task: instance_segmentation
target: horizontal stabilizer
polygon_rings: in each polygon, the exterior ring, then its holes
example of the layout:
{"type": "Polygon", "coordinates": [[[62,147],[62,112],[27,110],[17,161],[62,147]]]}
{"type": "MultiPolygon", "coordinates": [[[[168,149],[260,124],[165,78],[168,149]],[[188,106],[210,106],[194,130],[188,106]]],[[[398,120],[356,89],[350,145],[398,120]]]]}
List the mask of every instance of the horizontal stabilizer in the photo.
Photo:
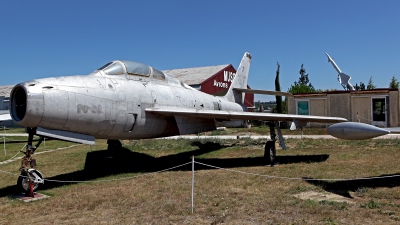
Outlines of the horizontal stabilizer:
{"type": "Polygon", "coordinates": [[[93,136],[65,131],[57,130],[50,130],[39,127],[38,126],[36,133],[38,136],[42,136],[49,137],[57,139],[69,141],[79,143],[90,145],[94,145],[95,144],[95,140],[94,136],[93,136]]]}
{"type": "Polygon", "coordinates": [[[245,93],[262,94],[269,95],[286,96],[292,96],[292,94],[287,92],[272,91],[266,90],[250,89],[233,88],[233,90],[245,93]]]}

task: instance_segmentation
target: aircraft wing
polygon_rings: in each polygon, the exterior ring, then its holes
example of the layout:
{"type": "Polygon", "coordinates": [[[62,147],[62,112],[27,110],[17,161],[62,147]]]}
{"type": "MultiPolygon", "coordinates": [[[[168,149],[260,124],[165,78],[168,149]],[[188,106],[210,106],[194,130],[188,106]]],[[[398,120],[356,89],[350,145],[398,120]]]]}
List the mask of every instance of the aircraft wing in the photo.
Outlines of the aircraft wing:
{"type": "Polygon", "coordinates": [[[12,119],[9,113],[5,114],[1,114],[0,117],[0,121],[3,121],[12,120],[12,119]]]}
{"type": "Polygon", "coordinates": [[[312,122],[329,123],[333,123],[346,122],[347,119],[336,117],[313,116],[301,115],[284,114],[268,113],[244,112],[229,111],[215,110],[203,110],[180,108],[159,108],[155,107],[153,108],[148,108],[144,111],[151,113],[159,115],[170,116],[182,116],[200,118],[210,119],[233,120],[251,120],[274,121],[291,121],[295,120],[303,122],[312,122]]]}

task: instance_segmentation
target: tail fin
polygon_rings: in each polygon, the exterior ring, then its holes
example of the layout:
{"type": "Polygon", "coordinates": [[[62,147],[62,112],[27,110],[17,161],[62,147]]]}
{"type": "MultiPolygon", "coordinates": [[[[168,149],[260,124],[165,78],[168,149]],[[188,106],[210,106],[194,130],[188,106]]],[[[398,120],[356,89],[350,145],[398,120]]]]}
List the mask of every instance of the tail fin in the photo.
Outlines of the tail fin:
{"type": "Polygon", "coordinates": [[[246,52],[244,55],[238,68],[235,76],[225,96],[225,99],[230,100],[228,101],[235,102],[240,104],[244,104],[244,100],[245,94],[241,92],[234,90],[234,88],[247,89],[247,85],[249,69],[250,67],[251,57],[250,53],[246,52]]]}

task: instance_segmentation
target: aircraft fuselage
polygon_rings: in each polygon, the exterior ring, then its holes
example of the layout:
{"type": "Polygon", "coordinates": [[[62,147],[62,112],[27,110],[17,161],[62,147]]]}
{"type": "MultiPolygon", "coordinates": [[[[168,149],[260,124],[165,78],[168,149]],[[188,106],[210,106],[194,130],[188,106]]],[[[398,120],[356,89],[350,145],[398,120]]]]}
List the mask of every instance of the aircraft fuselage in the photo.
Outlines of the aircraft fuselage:
{"type": "MultiPolygon", "coordinates": [[[[16,122],[25,127],[41,127],[53,130],[60,130],[91,135],[97,138],[114,139],[134,139],[151,138],[176,135],[186,133],[178,128],[176,119],[185,121],[186,118],[177,118],[173,116],[162,116],[146,113],[145,109],[151,107],[172,107],[181,108],[236,111],[246,111],[245,107],[233,102],[229,102],[222,97],[212,96],[194,89],[172,77],[151,69],[150,76],[114,75],[109,75],[100,70],[85,76],[75,76],[48,78],[33,80],[16,85],[11,94],[11,115],[16,122]]],[[[215,129],[215,123],[213,119],[202,119],[198,127],[192,120],[186,125],[192,133],[215,129]]]]}

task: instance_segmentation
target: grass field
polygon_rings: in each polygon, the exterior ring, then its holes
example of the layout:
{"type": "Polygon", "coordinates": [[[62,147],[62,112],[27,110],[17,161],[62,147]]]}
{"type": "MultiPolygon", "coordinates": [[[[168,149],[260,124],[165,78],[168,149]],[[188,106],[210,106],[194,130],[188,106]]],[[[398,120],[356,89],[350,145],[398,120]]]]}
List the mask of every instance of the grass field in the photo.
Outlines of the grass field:
{"type": "MultiPolygon", "coordinates": [[[[376,140],[360,141],[291,139],[285,140],[289,150],[277,150],[277,165],[273,167],[265,165],[263,157],[263,141],[246,139],[234,140],[187,140],[153,140],[123,141],[124,148],[120,151],[108,152],[105,140],[96,140],[96,145],[92,147],[59,141],[47,141],[45,146],[40,147],[35,155],[39,169],[47,179],[65,181],[83,180],[92,182],[82,183],[51,182],[47,180],[39,192],[52,197],[29,203],[22,202],[14,198],[17,176],[0,172],[0,224],[20,224],[28,221],[34,224],[233,224],[398,224],[400,219],[400,167],[398,163],[400,140],[376,140]],[[193,155],[195,159],[194,213],[191,215],[191,187],[192,177],[191,164],[163,172],[153,173],[165,169],[190,162],[193,155]],[[300,178],[329,179],[344,179],[363,178],[367,179],[346,181],[338,180],[324,181],[306,180],[300,178]],[[214,169],[198,163],[221,167],[226,169],[214,169]],[[73,147],[51,151],[50,150],[69,146],[73,147]],[[105,182],[93,182],[118,179],[105,182]]],[[[0,162],[10,158],[23,147],[24,143],[12,142],[6,144],[7,152],[5,156],[0,151],[0,162]]],[[[0,165],[0,170],[18,174],[19,160],[0,165]]],[[[228,134],[248,131],[240,130],[227,130],[228,134]]],[[[318,134],[324,131],[313,131],[318,134]]]]}

